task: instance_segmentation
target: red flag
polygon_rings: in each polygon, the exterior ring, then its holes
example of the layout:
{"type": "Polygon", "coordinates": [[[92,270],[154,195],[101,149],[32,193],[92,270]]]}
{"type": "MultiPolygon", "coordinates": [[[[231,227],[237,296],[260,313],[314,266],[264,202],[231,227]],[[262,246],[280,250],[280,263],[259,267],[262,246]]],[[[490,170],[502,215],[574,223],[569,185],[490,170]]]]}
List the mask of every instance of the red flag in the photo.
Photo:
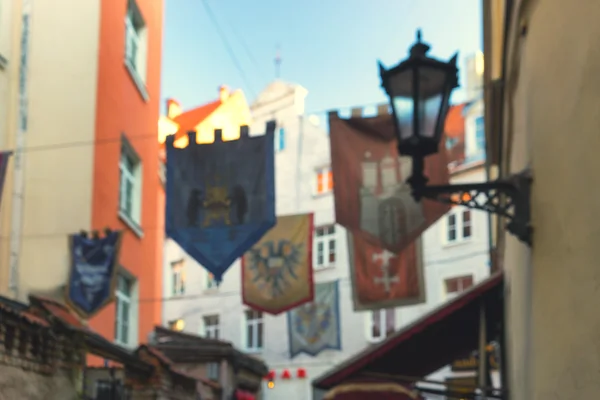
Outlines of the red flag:
{"type": "MultiPolygon", "coordinates": [[[[411,194],[411,188],[406,182],[412,171],[412,158],[398,156],[392,116],[388,114],[370,118],[360,118],[341,119],[335,114],[329,114],[332,167],[335,199],[336,221],[343,226],[355,232],[361,232],[368,240],[382,248],[398,253],[419,237],[423,232],[449,210],[450,206],[425,199],[419,203],[415,202],[411,194]]],[[[443,142],[440,153],[426,158],[425,173],[429,178],[429,184],[448,184],[449,176],[445,147],[443,142]]]]}
{"type": "Polygon", "coordinates": [[[353,234],[348,230],[348,246],[350,250],[349,260],[353,290],[354,310],[363,310],[389,308],[416,304],[425,302],[425,293],[421,252],[421,239],[410,244],[398,255],[370,243],[359,234],[353,234]]]}

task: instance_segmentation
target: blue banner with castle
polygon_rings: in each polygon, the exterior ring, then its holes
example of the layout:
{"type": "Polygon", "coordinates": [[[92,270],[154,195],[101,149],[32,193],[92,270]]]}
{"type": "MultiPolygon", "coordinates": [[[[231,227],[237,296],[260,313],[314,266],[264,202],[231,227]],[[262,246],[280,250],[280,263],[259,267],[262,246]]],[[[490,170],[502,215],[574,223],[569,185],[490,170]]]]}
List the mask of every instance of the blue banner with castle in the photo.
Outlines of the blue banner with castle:
{"type": "Polygon", "coordinates": [[[106,230],[104,238],[97,232],[89,234],[87,232],[71,235],[69,239],[71,260],[70,274],[66,290],[66,302],[82,317],[88,319],[99,311],[106,305],[115,299],[115,283],[122,233],[121,231],[106,230]]]}
{"type": "Polygon", "coordinates": [[[197,144],[195,132],[188,132],[188,145],[184,148],[174,147],[175,135],[168,136],[166,140],[167,168],[166,197],[166,234],[171,238],[213,275],[216,281],[220,282],[225,271],[269,230],[275,225],[274,142],[275,121],[267,122],[265,135],[249,136],[248,126],[241,126],[239,140],[222,141],[222,130],[215,130],[215,141],[209,144],[197,144]]]}

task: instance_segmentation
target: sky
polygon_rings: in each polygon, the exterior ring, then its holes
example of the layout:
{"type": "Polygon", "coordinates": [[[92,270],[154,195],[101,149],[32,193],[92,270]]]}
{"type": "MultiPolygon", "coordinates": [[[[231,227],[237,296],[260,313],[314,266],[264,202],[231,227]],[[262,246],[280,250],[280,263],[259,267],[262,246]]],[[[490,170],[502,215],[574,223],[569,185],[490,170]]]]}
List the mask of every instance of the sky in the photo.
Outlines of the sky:
{"type": "MultiPolygon", "coordinates": [[[[353,107],[387,101],[380,85],[377,61],[381,60],[385,66],[393,66],[408,55],[408,50],[415,40],[417,28],[422,28],[423,41],[431,46],[430,55],[448,60],[455,52],[459,51],[459,68],[464,66],[464,57],[482,49],[481,12],[481,0],[165,0],[162,77],[162,99],[173,98],[180,102],[184,111],[217,99],[219,86],[224,84],[233,89],[242,89],[249,103],[276,77],[274,61],[278,45],[282,56],[280,79],[303,85],[309,92],[306,102],[307,114],[322,114],[331,109],[346,110],[353,107]],[[211,11],[237,60],[238,69],[210,15],[211,11]]],[[[454,101],[461,98],[460,92],[454,96],[454,101]]]]}

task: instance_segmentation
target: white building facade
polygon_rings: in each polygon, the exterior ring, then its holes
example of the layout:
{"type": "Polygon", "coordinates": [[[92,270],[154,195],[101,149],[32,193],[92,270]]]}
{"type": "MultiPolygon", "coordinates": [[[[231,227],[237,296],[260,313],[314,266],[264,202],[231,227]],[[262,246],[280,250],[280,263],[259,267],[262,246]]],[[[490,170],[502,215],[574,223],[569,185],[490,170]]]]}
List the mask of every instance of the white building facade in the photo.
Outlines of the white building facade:
{"type": "MultiPolygon", "coordinates": [[[[251,107],[257,129],[273,118],[278,123],[275,136],[276,196],[277,216],[314,212],[315,233],[313,253],[314,283],[339,280],[341,350],[325,350],[315,357],[300,354],[291,359],[289,354],[287,314],[272,316],[251,310],[242,304],[240,262],[236,261],[225,274],[221,285],[217,287],[204,269],[168,238],[165,246],[163,325],[178,320],[184,331],[229,341],[238,348],[253,353],[264,360],[275,375],[273,389],[264,388],[264,399],[306,400],[312,398],[311,380],[373,343],[384,339],[387,333],[406,325],[455,294],[489,275],[488,236],[487,213],[455,209],[424,233],[424,255],[427,302],[421,305],[373,312],[353,312],[346,235],[343,228],[336,225],[330,168],[330,148],[328,134],[315,119],[304,115],[304,101],[308,91],[297,85],[275,81],[262,92],[251,107]],[[306,370],[306,378],[297,378],[299,368],[306,370]],[[291,373],[291,379],[280,379],[285,369],[291,373]]],[[[467,168],[454,180],[467,181],[484,181],[483,166],[474,169],[467,168]]]]}

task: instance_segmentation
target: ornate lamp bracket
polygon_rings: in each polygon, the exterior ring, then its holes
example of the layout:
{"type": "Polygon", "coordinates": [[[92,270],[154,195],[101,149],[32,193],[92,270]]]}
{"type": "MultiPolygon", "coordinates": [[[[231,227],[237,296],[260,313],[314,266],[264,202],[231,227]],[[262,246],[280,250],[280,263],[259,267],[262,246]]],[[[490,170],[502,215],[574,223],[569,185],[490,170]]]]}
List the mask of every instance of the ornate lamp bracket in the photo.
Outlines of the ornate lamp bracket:
{"type": "Polygon", "coordinates": [[[421,198],[425,198],[443,203],[464,206],[468,208],[481,210],[504,217],[508,220],[506,229],[520,240],[531,247],[533,230],[531,226],[530,213],[530,197],[532,178],[530,171],[526,170],[510,177],[489,182],[460,184],[438,185],[413,185],[413,196],[418,202],[421,198]]]}

